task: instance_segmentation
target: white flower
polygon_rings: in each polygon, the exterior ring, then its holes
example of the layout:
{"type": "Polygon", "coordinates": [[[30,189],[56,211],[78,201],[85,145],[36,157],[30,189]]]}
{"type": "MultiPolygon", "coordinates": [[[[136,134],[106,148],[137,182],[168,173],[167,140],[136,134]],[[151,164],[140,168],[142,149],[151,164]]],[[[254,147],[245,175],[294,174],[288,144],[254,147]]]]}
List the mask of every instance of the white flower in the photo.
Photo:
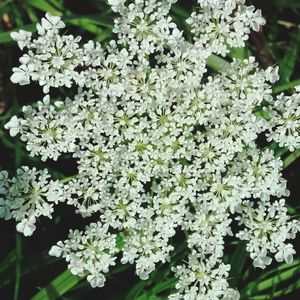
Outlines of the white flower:
{"type": "Polygon", "coordinates": [[[18,222],[16,229],[26,236],[32,235],[36,228],[35,223],[36,223],[36,219],[42,215],[52,219],[53,208],[52,199],[47,198],[49,195],[49,191],[61,196],[59,197],[53,202],[64,201],[62,189],[62,185],[55,181],[50,180],[50,177],[46,169],[42,171],[37,171],[35,168],[31,169],[25,166],[17,170],[16,177],[10,179],[5,171],[0,172],[0,183],[3,182],[3,188],[0,192],[0,203],[3,207],[0,207],[1,217],[6,219],[13,218],[18,222]]]}
{"type": "Polygon", "coordinates": [[[238,300],[240,299],[240,295],[238,291],[234,289],[228,289],[226,293],[224,295],[222,300],[238,300]]]}
{"type": "Polygon", "coordinates": [[[27,31],[21,30],[18,32],[12,32],[10,35],[13,40],[17,41],[19,47],[22,51],[24,48],[24,47],[28,47],[30,45],[32,33],[27,31]]]}
{"type": "Polygon", "coordinates": [[[60,257],[62,253],[62,248],[58,246],[54,245],[55,246],[52,246],[49,252],[50,257],[51,256],[60,257]]]}
{"type": "Polygon", "coordinates": [[[99,273],[95,273],[97,274],[91,274],[87,276],[87,280],[91,285],[92,288],[99,287],[103,287],[105,283],[106,280],[103,274],[99,273]]]}
{"type": "Polygon", "coordinates": [[[56,246],[52,246],[49,254],[57,257],[61,256],[67,260],[69,264],[68,266],[72,274],[83,277],[86,272],[88,274],[87,279],[90,283],[92,287],[102,287],[105,282],[105,278],[103,274],[108,272],[110,266],[114,266],[116,257],[118,250],[116,247],[116,235],[108,233],[108,226],[102,225],[99,221],[98,223],[92,223],[86,227],[84,232],[76,230],[69,233],[69,239],[63,242],[58,242],[56,246]]]}
{"type": "Polygon", "coordinates": [[[275,259],[279,262],[285,261],[287,263],[291,263],[293,260],[293,256],[296,252],[294,249],[292,244],[288,244],[284,245],[284,243],[279,249],[275,256],[275,259]]]}
{"type": "Polygon", "coordinates": [[[291,244],[285,244],[286,240],[290,239],[291,236],[295,236],[295,232],[300,230],[294,226],[294,222],[289,219],[285,205],[285,201],[282,199],[273,203],[267,202],[259,202],[257,208],[252,207],[255,206],[247,201],[243,203],[241,215],[238,218],[240,226],[242,223],[246,228],[240,231],[237,235],[240,239],[248,241],[247,248],[253,261],[254,267],[264,268],[272,262],[272,258],[267,255],[271,253],[276,253],[275,259],[280,262],[284,260],[288,263],[292,262],[295,251],[291,244]]]}
{"type": "Polygon", "coordinates": [[[28,72],[28,69],[24,66],[22,65],[18,68],[13,68],[13,74],[10,78],[10,79],[13,83],[17,83],[21,85],[26,85],[30,83],[30,76],[28,72]]]}
{"type": "Polygon", "coordinates": [[[53,16],[51,13],[47,12],[44,19],[42,17],[41,24],[37,24],[38,33],[41,35],[45,35],[47,33],[51,35],[56,34],[57,34],[59,29],[61,29],[65,27],[65,24],[62,22],[60,17],[58,16],[53,16]]]}
{"type": "Polygon", "coordinates": [[[271,121],[269,124],[269,131],[270,131],[267,135],[269,141],[274,140],[272,141],[278,142],[280,146],[284,146],[288,147],[290,151],[294,151],[296,149],[300,147],[300,105],[300,93],[297,92],[291,96],[284,96],[284,94],[279,95],[275,103],[275,109],[271,113],[271,121]]]}
{"type": "Polygon", "coordinates": [[[13,137],[15,137],[19,132],[19,128],[20,124],[19,119],[15,116],[13,116],[9,122],[4,125],[4,128],[8,130],[9,130],[10,135],[13,137]]]}
{"type": "Polygon", "coordinates": [[[264,26],[266,23],[265,19],[262,17],[262,13],[260,9],[259,9],[255,11],[255,7],[253,6],[249,6],[246,11],[246,13],[249,18],[250,23],[250,27],[255,31],[259,31],[261,26],[264,26]]]}
{"type": "Polygon", "coordinates": [[[30,216],[27,220],[27,218],[22,219],[20,223],[18,223],[16,227],[17,231],[18,231],[24,234],[24,236],[31,236],[35,230],[36,228],[35,224],[36,220],[34,216],[30,216]]]}
{"type": "MultiPolygon", "coordinates": [[[[177,299],[176,296],[180,299],[203,299],[212,300],[221,298],[223,296],[228,300],[228,295],[232,289],[230,289],[227,281],[228,273],[230,269],[230,265],[225,265],[218,260],[208,258],[203,261],[202,255],[195,252],[192,252],[189,256],[188,264],[186,265],[177,266],[174,270],[176,276],[179,280],[176,285],[177,293],[170,296],[169,299],[177,299]]],[[[237,298],[233,300],[239,299],[237,298]]]]}
{"type": "Polygon", "coordinates": [[[126,1],[122,0],[107,0],[108,4],[112,6],[113,8],[120,5],[121,4],[122,4],[126,1]]]}
{"type": "Polygon", "coordinates": [[[265,269],[266,267],[267,266],[271,264],[272,260],[270,257],[266,256],[258,256],[258,257],[254,259],[253,263],[254,267],[259,267],[257,268],[265,269]]]}

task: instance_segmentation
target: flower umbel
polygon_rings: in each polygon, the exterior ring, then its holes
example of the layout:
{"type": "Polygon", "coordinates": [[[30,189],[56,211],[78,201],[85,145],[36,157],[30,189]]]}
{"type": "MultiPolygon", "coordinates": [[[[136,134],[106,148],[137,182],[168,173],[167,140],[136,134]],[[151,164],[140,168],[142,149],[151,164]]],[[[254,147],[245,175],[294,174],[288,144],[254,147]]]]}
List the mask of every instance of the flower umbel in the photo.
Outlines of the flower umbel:
{"type": "Polygon", "coordinates": [[[158,264],[168,262],[176,250],[175,235],[181,231],[186,234],[187,250],[173,271],[178,279],[177,290],[168,299],[198,300],[239,299],[238,292],[230,288],[227,280],[230,267],[222,262],[225,250],[225,239],[229,236],[246,241],[254,266],[262,268],[271,263],[273,256],[278,261],[291,262],[295,252],[290,241],[300,229],[299,222],[288,217],[284,197],[290,195],[282,174],[282,161],[270,150],[261,148],[256,140],[262,135],[292,151],[299,147],[299,89],[294,95],[273,97],[272,84],[278,80],[278,67],[261,69],[253,56],[243,60],[234,59],[225,70],[213,75],[207,73],[207,60],[211,54],[227,55],[231,47],[243,47],[252,29],[257,31],[265,22],[259,10],[245,4],[245,0],[199,0],[197,9],[187,20],[194,38],[189,42],[169,15],[170,7],[177,1],[108,0],[116,15],[114,30],[117,39],[103,45],[91,41],[80,45],[80,38],[60,33],[65,26],[61,19],[48,13],[37,26],[38,35],[35,40],[30,33],[23,31],[11,34],[21,49],[27,51],[20,59],[21,66],[13,69],[12,82],[24,85],[37,80],[46,95],[35,107],[25,106],[20,116],[14,116],[5,126],[12,136],[20,135],[31,155],[56,160],[67,153],[77,160],[78,175],[64,184],[51,180],[47,172],[25,167],[18,170],[16,178],[10,179],[6,171],[0,172],[0,214],[5,219],[15,218],[18,224],[16,229],[30,236],[35,229],[36,218],[42,215],[51,217],[54,205],[60,200],[74,207],[83,218],[92,217],[98,220],[86,227],[85,231],[71,230],[68,239],[52,247],[50,254],[65,258],[72,273],[79,276],[86,276],[92,287],[104,286],[105,275],[116,262],[116,256],[120,251],[121,263],[136,264],[136,275],[146,280],[158,264]],[[78,90],[73,97],[53,102],[48,90],[62,87],[71,88],[76,86],[78,90]],[[238,220],[240,228],[236,235],[230,228],[234,220],[238,220]],[[123,240],[117,248],[116,238],[123,240]]]}

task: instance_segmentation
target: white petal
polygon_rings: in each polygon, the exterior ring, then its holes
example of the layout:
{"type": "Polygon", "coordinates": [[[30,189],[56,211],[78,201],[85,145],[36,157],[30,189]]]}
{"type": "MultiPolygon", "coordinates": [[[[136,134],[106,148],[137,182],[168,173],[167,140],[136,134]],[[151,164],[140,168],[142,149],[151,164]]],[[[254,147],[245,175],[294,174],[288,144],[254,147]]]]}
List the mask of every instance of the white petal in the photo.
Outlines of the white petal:
{"type": "Polygon", "coordinates": [[[50,257],[51,256],[60,257],[62,252],[62,249],[59,247],[55,245],[53,246],[52,246],[49,252],[50,257]]]}
{"type": "Polygon", "coordinates": [[[120,0],[108,0],[108,4],[110,4],[112,6],[117,6],[119,5],[124,1],[120,0]]]}
{"type": "Polygon", "coordinates": [[[275,256],[276,261],[281,262],[284,260],[283,256],[283,252],[281,249],[275,256]]]}
{"type": "Polygon", "coordinates": [[[14,72],[10,78],[10,80],[14,83],[19,83],[21,85],[25,85],[30,83],[29,77],[27,76],[25,72],[21,71],[17,71],[15,72],[14,72]]]}

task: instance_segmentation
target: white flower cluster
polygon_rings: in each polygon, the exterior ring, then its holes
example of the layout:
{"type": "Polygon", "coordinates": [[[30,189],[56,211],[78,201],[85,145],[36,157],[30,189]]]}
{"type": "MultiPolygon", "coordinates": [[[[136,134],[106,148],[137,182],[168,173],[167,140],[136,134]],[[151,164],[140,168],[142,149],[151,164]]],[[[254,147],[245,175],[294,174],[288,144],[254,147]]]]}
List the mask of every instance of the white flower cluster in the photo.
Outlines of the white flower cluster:
{"type": "Polygon", "coordinates": [[[219,260],[211,259],[211,258],[203,260],[204,256],[200,253],[193,251],[189,257],[187,265],[178,266],[175,270],[175,273],[179,280],[176,286],[178,293],[174,294],[169,297],[170,300],[191,299],[199,300],[210,299],[239,299],[239,296],[235,290],[228,288],[228,283],[225,278],[229,275],[230,265],[225,265],[219,260]],[[185,296],[182,298],[182,293],[185,296]],[[231,296],[235,298],[230,298],[231,296]]]}
{"type": "Polygon", "coordinates": [[[245,6],[245,0],[197,0],[200,7],[199,12],[193,12],[191,16],[187,21],[191,27],[191,31],[195,34],[195,44],[202,47],[210,47],[212,52],[225,56],[228,52],[230,47],[244,47],[251,29],[258,31],[260,27],[266,23],[259,10],[255,10],[254,6],[245,6]]]}
{"type": "Polygon", "coordinates": [[[103,274],[108,272],[110,266],[114,266],[116,257],[114,256],[119,252],[116,243],[116,235],[108,233],[108,225],[103,225],[99,222],[97,223],[92,223],[86,227],[84,233],[78,230],[70,231],[69,235],[69,239],[63,242],[59,242],[51,248],[49,254],[58,257],[63,256],[69,264],[68,266],[72,274],[82,277],[88,274],[87,279],[90,283],[92,287],[103,287],[106,280],[103,274]]]}
{"type": "Polygon", "coordinates": [[[31,33],[22,30],[17,33],[12,33],[12,38],[16,40],[20,48],[23,49],[24,47],[28,48],[28,52],[20,58],[21,66],[17,68],[13,68],[14,73],[11,77],[12,82],[24,85],[29,84],[31,79],[33,81],[38,81],[40,85],[44,87],[44,91],[46,94],[51,86],[56,87],[64,86],[71,87],[73,81],[77,74],[75,68],[80,64],[80,60],[82,56],[78,43],[80,41],[80,37],[75,38],[71,35],[66,35],[62,36],[58,35],[59,29],[65,28],[65,24],[61,21],[60,17],[53,16],[48,12],[37,27],[39,36],[37,39],[31,40],[31,33]]]}
{"type": "Polygon", "coordinates": [[[271,263],[272,258],[267,255],[270,253],[276,253],[275,259],[280,262],[285,261],[290,264],[293,260],[293,256],[296,252],[293,248],[292,244],[285,244],[285,240],[294,239],[298,231],[300,231],[300,223],[296,220],[290,220],[290,218],[287,214],[287,209],[285,206],[285,201],[282,199],[273,203],[267,202],[259,202],[255,209],[253,203],[248,200],[243,201],[241,207],[242,211],[240,216],[236,218],[239,220],[239,225],[244,225],[245,229],[241,230],[236,236],[243,240],[248,240],[247,249],[251,254],[251,258],[254,260],[253,264],[257,267],[264,268],[271,263]]]}
{"type": "Polygon", "coordinates": [[[274,104],[275,107],[272,111],[272,122],[275,126],[270,128],[270,132],[268,135],[268,141],[272,140],[277,142],[281,146],[287,146],[291,152],[300,147],[300,87],[297,87],[297,92],[291,96],[285,96],[284,94],[280,94],[274,104]]]}
{"type": "MultiPolygon", "coordinates": [[[[74,98],[52,103],[48,95],[34,107],[25,106],[22,117],[13,117],[6,127],[12,136],[19,134],[32,155],[40,155],[42,160],[57,159],[64,153],[71,153],[78,164],[78,175],[64,185],[63,192],[58,188],[55,197],[75,207],[77,212],[84,217],[99,216],[99,222],[91,224],[84,232],[71,231],[69,239],[53,247],[49,254],[65,257],[73,274],[87,275],[92,286],[102,286],[105,280],[104,275],[115,262],[116,236],[110,232],[119,232],[122,239],[122,263],[136,264],[136,274],[146,280],[158,262],[167,262],[174,247],[173,238],[180,229],[185,232],[189,249],[188,262],[174,268],[178,280],[177,291],[169,299],[199,300],[238,299],[237,292],[229,288],[227,281],[229,266],[222,263],[225,237],[235,235],[229,226],[237,217],[242,228],[235,237],[248,242],[247,248],[257,267],[264,267],[271,262],[270,253],[279,261],[291,262],[294,251],[291,244],[285,244],[285,240],[293,238],[299,229],[299,222],[290,220],[286,213],[283,200],[273,201],[274,197],[280,199],[289,195],[282,173],[282,161],[274,157],[273,151],[259,148],[256,140],[260,134],[292,149],[299,147],[299,94],[273,100],[271,84],[278,80],[278,68],[260,69],[254,58],[233,61],[224,72],[207,76],[206,59],[213,53],[225,55],[230,47],[243,46],[251,29],[258,30],[264,23],[260,11],[246,6],[243,0],[198,0],[200,9],[188,19],[195,37],[192,43],[185,40],[183,34],[169,16],[170,6],[176,1],[133,0],[109,0],[113,10],[120,15],[115,20],[115,31],[118,39],[105,46],[90,41],[80,47],[78,38],[68,35],[60,36],[58,30],[65,27],[60,18],[47,14],[38,26],[39,37],[32,41],[30,33],[23,31],[11,35],[22,49],[27,47],[28,51],[20,60],[21,66],[13,69],[12,81],[21,84],[38,81],[46,93],[53,87],[77,85],[79,90],[74,98]],[[267,111],[270,121],[260,117],[259,110],[267,111]]],[[[8,218],[15,198],[10,196],[10,183],[3,172],[3,188],[2,214],[8,218]]],[[[39,191],[39,196],[30,201],[35,208],[45,195],[39,191]]],[[[36,176],[30,181],[47,189],[43,180],[36,176]]],[[[21,202],[11,214],[24,210],[21,202]]],[[[28,221],[29,213],[15,219],[28,221]]],[[[34,207],[29,215],[39,216],[34,207]]]]}
{"type": "Polygon", "coordinates": [[[52,219],[53,205],[64,200],[63,186],[57,181],[51,180],[47,170],[37,171],[35,168],[31,169],[25,166],[17,170],[17,175],[11,179],[6,171],[0,172],[0,217],[7,220],[13,218],[18,222],[16,229],[26,236],[31,236],[36,228],[35,224],[37,218],[43,215],[52,219]]]}

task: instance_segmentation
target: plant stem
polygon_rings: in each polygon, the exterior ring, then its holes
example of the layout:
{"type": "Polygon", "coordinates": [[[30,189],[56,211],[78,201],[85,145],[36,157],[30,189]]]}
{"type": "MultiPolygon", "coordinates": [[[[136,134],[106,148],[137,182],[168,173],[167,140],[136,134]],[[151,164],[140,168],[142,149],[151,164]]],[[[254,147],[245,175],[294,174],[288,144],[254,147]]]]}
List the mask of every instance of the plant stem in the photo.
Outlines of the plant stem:
{"type": "Polygon", "coordinates": [[[280,93],[293,88],[298,85],[300,85],[300,79],[298,79],[293,81],[292,81],[288,83],[283,84],[278,86],[273,89],[273,92],[276,94],[280,93]]]}
{"type": "Polygon", "coordinates": [[[17,300],[19,296],[20,283],[21,273],[21,261],[22,249],[22,245],[21,234],[17,232],[16,235],[16,261],[15,274],[15,278],[14,295],[13,300],[17,300]]]}
{"type": "Polygon", "coordinates": [[[208,66],[215,71],[223,71],[229,68],[230,68],[230,63],[224,59],[220,57],[215,55],[210,55],[212,56],[208,57],[207,62],[206,60],[207,66],[208,66]]]}
{"type": "Polygon", "coordinates": [[[297,150],[292,153],[285,159],[284,160],[284,168],[286,168],[292,164],[296,159],[300,157],[300,149],[297,150]]]}

